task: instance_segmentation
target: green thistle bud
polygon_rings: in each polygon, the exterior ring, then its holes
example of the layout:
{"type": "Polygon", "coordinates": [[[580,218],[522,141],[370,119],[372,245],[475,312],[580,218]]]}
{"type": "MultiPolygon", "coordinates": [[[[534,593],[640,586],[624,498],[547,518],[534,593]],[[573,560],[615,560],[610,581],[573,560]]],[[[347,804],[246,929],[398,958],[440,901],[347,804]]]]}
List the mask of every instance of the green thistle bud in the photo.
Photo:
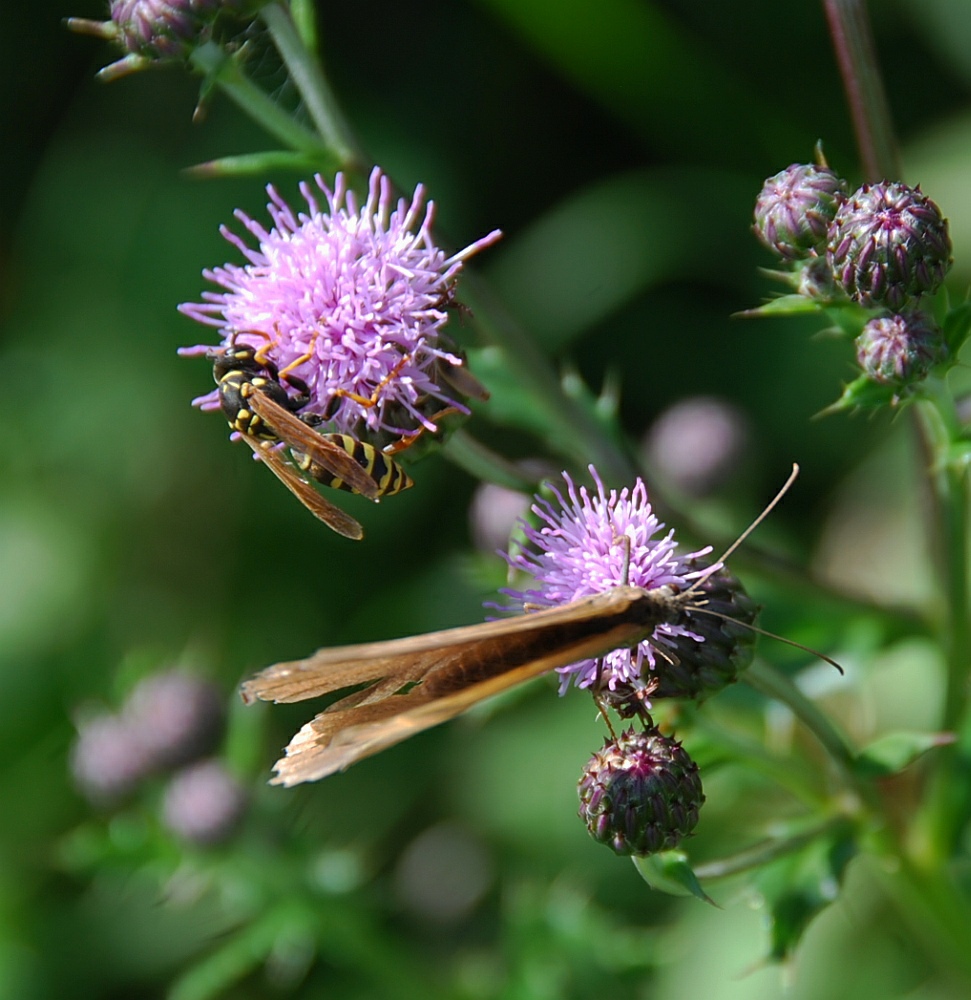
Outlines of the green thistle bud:
{"type": "Polygon", "coordinates": [[[836,280],[853,300],[866,307],[884,306],[895,311],[902,309],[910,298],[935,291],[944,279],[952,263],[948,226],[937,205],[918,189],[899,183],[883,182],[862,187],[846,200],[837,213],[829,232],[827,256],[836,280]]]}
{"type": "Polygon", "coordinates": [[[868,378],[880,384],[901,385],[922,379],[934,365],[946,359],[948,352],[941,330],[930,317],[919,311],[870,319],[857,339],[857,360],[868,378]]]}
{"type": "Polygon", "coordinates": [[[825,245],[829,227],[847,191],[847,183],[827,167],[805,164],[794,164],[766,180],[756,202],[754,232],[761,242],[784,259],[797,260],[811,256],[825,245]]]}
{"type": "Polygon", "coordinates": [[[694,829],[704,797],[698,769],[679,742],[663,735],[656,728],[644,731],[631,728],[615,739],[606,740],[603,748],[592,756],[584,768],[578,787],[580,802],[579,814],[594,839],[607,845],[618,854],[643,856],[674,848],[694,829]]]}

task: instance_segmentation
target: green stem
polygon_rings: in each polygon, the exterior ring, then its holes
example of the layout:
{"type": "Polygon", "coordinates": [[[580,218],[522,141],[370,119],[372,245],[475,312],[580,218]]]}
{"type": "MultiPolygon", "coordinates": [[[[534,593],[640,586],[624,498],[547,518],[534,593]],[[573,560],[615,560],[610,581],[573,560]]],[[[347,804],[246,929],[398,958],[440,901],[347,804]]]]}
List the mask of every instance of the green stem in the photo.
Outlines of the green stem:
{"type": "Polygon", "coordinates": [[[822,0],[853,121],[865,177],[869,182],[901,178],[901,168],[889,108],[875,51],[865,0],[822,0]]]}
{"type": "Polygon", "coordinates": [[[847,828],[847,819],[842,816],[834,816],[803,832],[789,836],[769,840],[725,858],[717,859],[695,867],[693,871],[699,880],[708,880],[722,878],[758,868],[779,858],[798,851],[811,842],[841,828],[847,828]]]}
{"type": "Polygon", "coordinates": [[[537,481],[528,477],[512,463],[477,440],[465,431],[460,429],[452,433],[441,450],[445,457],[477,479],[529,494],[536,491],[537,481]]]}
{"type": "Polygon", "coordinates": [[[359,172],[366,171],[365,158],[340,110],[335,97],[327,82],[317,58],[308,50],[287,9],[279,3],[271,3],[261,9],[261,15],[315,126],[329,151],[339,159],[344,169],[359,172]]]}
{"type": "Polygon", "coordinates": [[[967,475],[964,469],[947,463],[951,442],[957,430],[950,399],[941,394],[918,402],[914,408],[933,506],[927,518],[934,543],[935,577],[940,583],[943,614],[941,644],[948,672],[942,717],[942,729],[957,732],[957,741],[937,755],[937,766],[931,777],[923,811],[916,824],[911,849],[924,866],[940,864],[958,849],[962,831],[971,812],[971,791],[967,778],[971,756],[971,707],[968,700],[968,676],[971,665],[971,603],[968,586],[968,560],[969,556],[967,475]]]}
{"type": "Polygon", "coordinates": [[[786,705],[801,722],[810,730],[841,770],[848,783],[861,792],[865,792],[865,798],[870,799],[871,795],[864,789],[854,771],[855,752],[830,720],[811,700],[807,698],[789,678],[760,659],[756,659],[750,667],[741,674],[742,678],[757,691],[786,705]]]}
{"type": "Polygon", "coordinates": [[[242,110],[268,132],[276,137],[288,147],[305,153],[318,160],[326,151],[317,136],[296,122],[287,114],[244,74],[236,62],[214,43],[208,43],[195,50],[191,57],[191,64],[224,92],[242,110]]]}
{"type": "Polygon", "coordinates": [[[583,467],[592,462],[607,483],[630,483],[637,473],[628,457],[609,437],[589,412],[565,394],[561,383],[549,361],[503,307],[490,288],[471,273],[466,271],[463,275],[463,295],[471,304],[478,328],[486,340],[500,349],[509,371],[530,398],[533,405],[544,412],[546,426],[559,428],[557,440],[548,442],[583,467]]]}

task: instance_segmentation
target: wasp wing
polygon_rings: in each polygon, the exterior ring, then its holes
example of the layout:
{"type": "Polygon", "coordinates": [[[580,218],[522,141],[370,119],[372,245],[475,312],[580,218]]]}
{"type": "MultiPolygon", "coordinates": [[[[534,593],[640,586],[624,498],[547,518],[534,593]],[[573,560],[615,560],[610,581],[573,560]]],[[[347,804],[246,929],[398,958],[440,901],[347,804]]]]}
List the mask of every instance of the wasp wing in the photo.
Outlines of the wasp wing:
{"type": "Polygon", "coordinates": [[[311,513],[337,533],[353,540],[361,540],[364,535],[363,529],[358,521],[327,500],[309,483],[301,477],[279,451],[267,443],[262,443],[246,435],[241,435],[254,451],[259,458],[311,513]]]}
{"type": "Polygon", "coordinates": [[[377,500],[379,496],[379,485],[361,466],[354,458],[339,446],[323,437],[301,419],[264,393],[257,391],[248,398],[247,403],[260,418],[271,427],[278,437],[289,447],[308,456],[336,477],[342,480],[355,491],[371,500],[377,500]]]}
{"type": "Polygon", "coordinates": [[[280,702],[299,701],[361,683],[371,685],[336,702],[300,729],[286,749],[286,756],[277,762],[274,783],[290,785],[325,777],[422,731],[449,720],[480,701],[548,671],[640,641],[654,629],[662,613],[650,591],[629,587],[621,587],[565,606],[508,619],[397,640],[320,650],[306,659],[273,665],[242,685],[244,699],[258,698],[280,702]]]}

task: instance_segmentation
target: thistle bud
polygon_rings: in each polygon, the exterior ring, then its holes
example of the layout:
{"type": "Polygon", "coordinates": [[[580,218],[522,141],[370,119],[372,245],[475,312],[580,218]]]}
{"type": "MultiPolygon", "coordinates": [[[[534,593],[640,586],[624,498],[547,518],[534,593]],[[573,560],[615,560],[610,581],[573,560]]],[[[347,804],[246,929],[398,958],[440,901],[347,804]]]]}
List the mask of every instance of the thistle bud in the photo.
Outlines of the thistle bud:
{"type": "MultiPolygon", "coordinates": [[[[748,595],[739,580],[723,566],[697,586],[698,599],[687,606],[679,623],[688,633],[664,641],[660,648],[671,654],[669,658],[659,656],[652,672],[645,666],[640,682],[616,684],[613,689],[597,691],[598,700],[625,718],[646,715],[651,701],[664,698],[702,701],[736,681],[739,674],[752,662],[757,635],[748,625],[753,625],[761,608],[748,595]]],[[[702,559],[693,558],[685,566],[691,573],[702,571],[707,563],[702,559]]]]}
{"type": "Polygon", "coordinates": [[[946,359],[948,352],[941,330],[931,318],[919,311],[870,319],[857,339],[857,359],[864,372],[872,381],[882,384],[903,385],[923,378],[934,365],[946,359]]]}
{"type": "Polygon", "coordinates": [[[172,670],[146,677],[132,691],[122,710],[123,719],[137,734],[144,749],[157,769],[179,766],[213,752],[223,737],[225,711],[221,694],[209,681],[182,671],[172,670]]]}
{"type": "Polygon", "coordinates": [[[185,841],[202,846],[211,846],[225,841],[234,832],[246,810],[246,795],[239,783],[219,760],[212,759],[198,762],[180,771],[173,777],[165,791],[162,803],[162,819],[170,830],[185,841]]]}
{"type": "Polygon", "coordinates": [[[847,199],[839,209],[829,231],[827,256],[836,280],[851,298],[865,307],[884,306],[895,311],[901,310],[910,299],[937,290],[952,264],[948,226],[937,205],[918,189],[894,181],[863,186],[847,199]]]}
{"type": "Polygon", "coordinates": [[[584,768],[578,787],[580,802],[579,814],[594,839],[607,845],[618,854],[643,856],[674,848],[694,829],[704,797],[698,769],[679,742],[663,735],[655,728],[647,731],[631,728],[615,739],[607,739],[603,748],[592,756],[584,768]]]}
{"type": "Polygon", "coordinates": [[[124,57],[100,71],[99,78],[110,80],[158,63],[183,61],[209,36],[213,24],[221,12],[242,7],[242,0],[111,0],[109,20],[100,22],[79,18],[68,18],[67,25],[72,31],[97,36],[111,41],[126,53],[124,57]]]}
{"type": "Polygon", "coordinates": [[[847,183],[827,167],[805,164],[794,164],[766,180],[756,202],[754,232],[762,243],[786,260],[799,260],[810,256],[825,245],[828,229],[847,191],[847,183]]]}
{"type": "Polygon", "coordinates": [[[78,722],[78,737],[71,752],[71,768],[75,782],[88,799],[98,804],[106,805],[115,803],[129,795],[152,770],[151,762],[134,729],[124,720],[113,714],[102,713],[78,722]]]}

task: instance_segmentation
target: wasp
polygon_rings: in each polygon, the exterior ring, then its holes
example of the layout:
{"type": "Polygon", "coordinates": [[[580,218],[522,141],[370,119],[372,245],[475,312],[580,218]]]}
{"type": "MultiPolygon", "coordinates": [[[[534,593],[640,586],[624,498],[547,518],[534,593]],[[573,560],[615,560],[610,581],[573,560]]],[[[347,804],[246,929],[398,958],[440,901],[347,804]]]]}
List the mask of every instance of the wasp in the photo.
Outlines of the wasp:
{"type": "Polygon", "coordinates": [[[412,481],[398,464],[373,446],[346,434],[320,433],[316,428],[323,421],[315,415],[300,416],[298,411],[310,401],[306,383],[292,375],[281,372],[253,346],[232,344],[207,351],[206,357],[212,364],[222,410],[229,424],[307,509],[334,531],[355,541],[364,537],[360,523],[323,497],[305,477],[332,488],[358,493],[374,501],[412,486],[412,481]],[[287,459],[279,445],[289,448],[294,463],[287,459]],[[283,384],[284,379],[298,394],[292,397],[283,384]]]}

